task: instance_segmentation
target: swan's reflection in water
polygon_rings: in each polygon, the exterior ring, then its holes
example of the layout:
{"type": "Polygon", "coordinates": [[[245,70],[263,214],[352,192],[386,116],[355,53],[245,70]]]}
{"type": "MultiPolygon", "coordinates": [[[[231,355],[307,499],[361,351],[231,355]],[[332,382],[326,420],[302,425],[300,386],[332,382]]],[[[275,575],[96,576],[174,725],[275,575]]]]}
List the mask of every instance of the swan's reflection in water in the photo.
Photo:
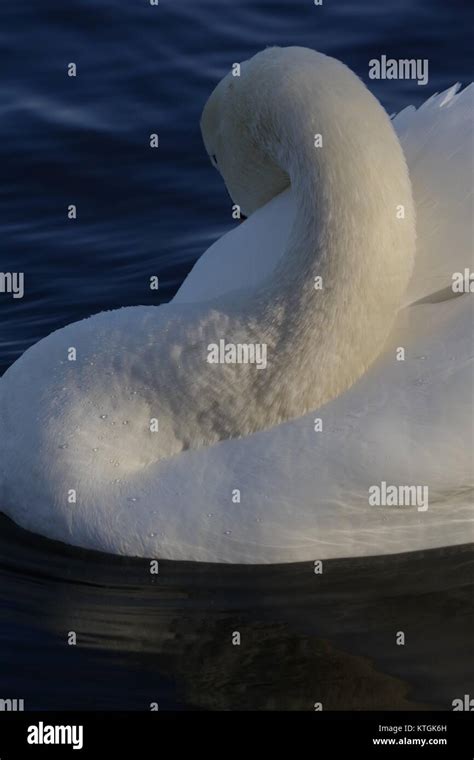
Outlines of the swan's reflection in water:
{"type": "Polygon", "coordinates": [[[160,562],[158,575],[150,573],[150,561],[116,557],[74,549],[28,534],[2,517],[0,547],[1,661],[0,698],[24,698],[26,709],[150,709],[150,703],[158,703],[160,709],[248,709],[313,710],[316,702],[326,709],[451,709],[452,700],[472,691],[474,623],[473,572],[474,549],[473,545],[381,558],[324,561],[322,574],[315,574],[312,563],[259,567],[160,562]],[[69,631],[77,633],[77,646],[67,645],[69,631]],[[241,646],[232,645],[233,632],[240,632],[241,646]],[[397,633],[404,633],[405,645],[397,645],[397,633]]]}

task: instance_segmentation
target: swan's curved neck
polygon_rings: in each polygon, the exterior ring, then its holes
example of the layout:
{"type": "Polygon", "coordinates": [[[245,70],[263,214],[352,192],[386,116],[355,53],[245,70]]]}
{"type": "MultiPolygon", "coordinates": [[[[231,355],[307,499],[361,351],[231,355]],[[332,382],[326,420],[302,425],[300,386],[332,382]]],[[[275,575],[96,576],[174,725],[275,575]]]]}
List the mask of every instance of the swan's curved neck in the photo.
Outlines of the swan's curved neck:
{"type": "Polygon", "coordinates": [[[354,382],[380,352],[392,325],[411,274],[414,250],[414,219],[409,178],[401,148],[385,113],[368,92],[369,100],[361,105],[368,108],[366,124],[371,123],[369,133],[360,113],[348,107],[337,116],[329,106],[318,119],[305,105],[298,110],[298,121],[288,122],[275,158],[289,174],[296,203],[296,214],[286,251],[269,282],[257,295],[261,322],[268,337],[268,360],[271,375],[262,381],[262,386],[273,386],[272,397],[275,403],[275,385],[281,388],[279,403],[283,420],[317,407],[339,394],[354,382]],[[298,394],[288,393],[288,388],[298,388],[298,394]]]}

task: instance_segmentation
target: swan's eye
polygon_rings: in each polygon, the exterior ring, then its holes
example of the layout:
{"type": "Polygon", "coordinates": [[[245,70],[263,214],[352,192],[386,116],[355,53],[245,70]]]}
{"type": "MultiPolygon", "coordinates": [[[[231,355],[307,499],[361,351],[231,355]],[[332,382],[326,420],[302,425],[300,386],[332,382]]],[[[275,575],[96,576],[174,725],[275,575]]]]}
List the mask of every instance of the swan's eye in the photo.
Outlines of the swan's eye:
{"type": "Polygon", "coordinates": [[[211,162],[213,166],[217,169],[218,168],[218,164],[216,155],[214,154],[209,158],[211,158],[211,162]]]}

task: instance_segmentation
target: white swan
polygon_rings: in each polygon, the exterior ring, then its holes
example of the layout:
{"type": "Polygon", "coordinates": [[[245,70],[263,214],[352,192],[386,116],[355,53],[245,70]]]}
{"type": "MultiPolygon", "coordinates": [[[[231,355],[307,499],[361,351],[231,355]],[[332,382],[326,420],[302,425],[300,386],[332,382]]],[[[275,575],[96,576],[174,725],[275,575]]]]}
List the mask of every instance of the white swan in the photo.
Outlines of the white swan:
{"type": "Polygon", "coordinates": [[[171,304],[158,307],[135,307],[101,314],[59,330],[29,349],[0,380],[0,508],[25,528],[77,545],[132,555],[206,561],[281,562],[384,553],[471,541],[474,534],[468,487],[472,486],[472,423],[467,410],[472,390],[472,297],[452,297],[451,275],[469,266],[469,168],[468,109],[473,87],[431,99],[418,111],[407,109],[395,120],[410,168],[411,185],[402,149],[388,116],[358,78],[339,61],[302,48],[268,49],[242,65],[241,77],[227,76],[214,91],[202,115],[203,139],[234,200],[250,219],[213,245],[198,263],[171,304]],[[369,487],[381,483],[429,486],[430,508],[370,506],[369,487]],[[218,342],[266,345],[268,365],[208,363],[208,346],[218,342]],[[414,276],[415,223],[411,183],[418,217],[418,240],[414,276]],[[397,361],[396,348],[405,348],[405,361],[397,361]],[[323,419],[323,431],[315,431],[314,417],[323,419]],[[315,146],[315,134],[322,135],[322,147],[315,146]]]}

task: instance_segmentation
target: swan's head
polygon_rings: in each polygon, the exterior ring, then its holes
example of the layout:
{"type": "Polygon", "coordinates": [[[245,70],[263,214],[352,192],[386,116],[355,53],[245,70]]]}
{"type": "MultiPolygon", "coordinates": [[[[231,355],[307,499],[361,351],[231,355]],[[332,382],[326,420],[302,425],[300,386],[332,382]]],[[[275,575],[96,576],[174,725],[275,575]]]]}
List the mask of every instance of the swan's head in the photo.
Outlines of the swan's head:
{"type": "Polygon", "coordinates": [[[222,176],[233,202],[239,205],[243,214],[247,217],[290,185],[289,175],[276,163],[271,143],[273,135],[271,119],[264,119],[265,95],[259,88],[262,79],[258,74],[265,62],[267,51],[263,51],[241,65],[239,77],[230,72],[221,80],[207,101],[201,119],[201,129],[205,147],[212,163],[222,176]]]}
{"type": "MultiPolygon", "coordinates": [[[[266,48],[242,64],[237,77],[232,70],[219,82],[206,104],[200,121],[203,139],[209,157],[222,176],[233,201],[247,217],[291,185],[303,210],[306,203],[311,209],[311,216],[316,220],[315,208],[324,216],[325,203],[333,210],[336,200],[342,210],[354,203],[354,187],[359,187],[362,177],[369,188],[384,180],[384,193],[388,185],[406,203],[411,204],[411,190],[402,150],[387,113],[358,77],[343,63],[318,52],[299,47],[266,48]],[[316,147],[315,136],[322,137],[323,148],[316,147]],[[328,201],[332,192],[332,205],[328,201]]],[[[370,193],[371,202],[386,204],[382,193],[370,193]]]]}

